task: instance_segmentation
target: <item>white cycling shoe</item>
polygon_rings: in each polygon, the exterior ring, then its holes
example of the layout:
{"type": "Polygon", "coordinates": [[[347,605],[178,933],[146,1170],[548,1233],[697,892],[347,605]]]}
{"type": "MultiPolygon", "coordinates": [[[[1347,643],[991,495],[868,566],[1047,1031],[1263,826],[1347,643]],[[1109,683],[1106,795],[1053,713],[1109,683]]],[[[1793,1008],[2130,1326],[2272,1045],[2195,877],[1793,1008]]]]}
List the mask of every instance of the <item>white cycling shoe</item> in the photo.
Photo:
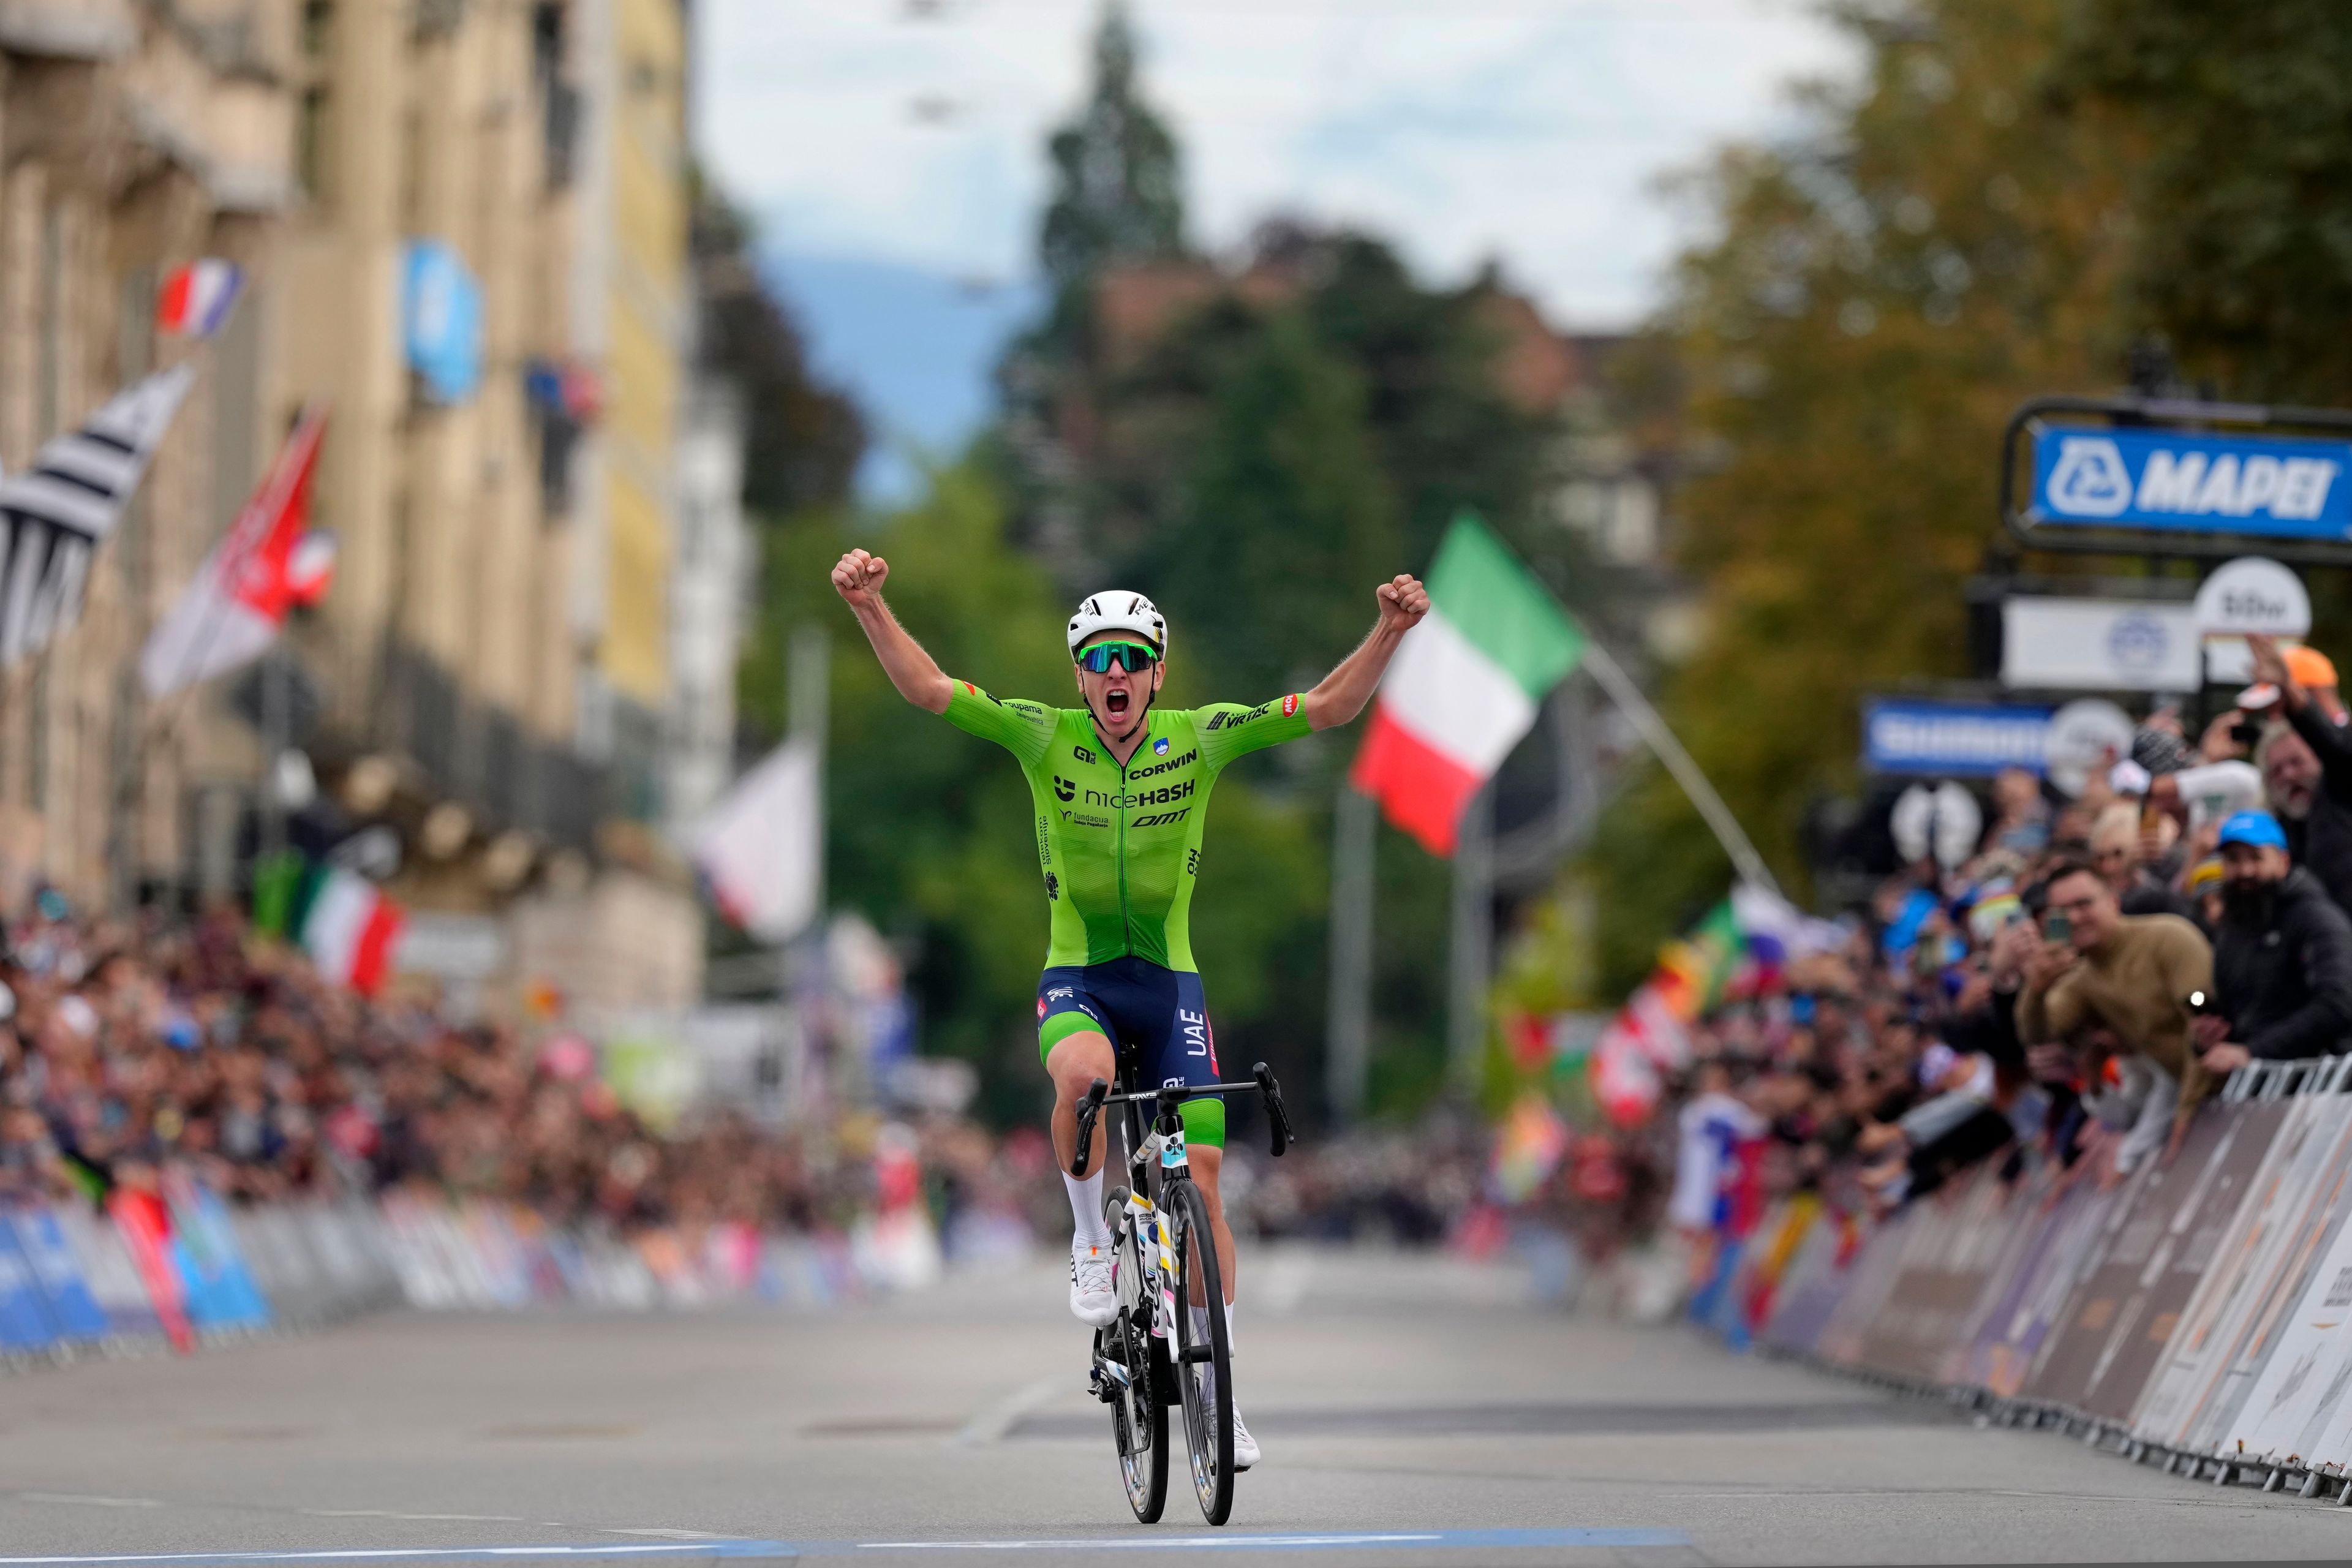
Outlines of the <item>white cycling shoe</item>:
{"type": "Polygon", "coordinates": [[[1260,1460],[1260,1451],[1256,1442],[1247,1430],[1236,1406],[1233,1413],[1234,1467],[1236,1473],[1249,1470],[1260,1460]]]}
{"type": "Polygon", "coordinates": [[[1118,1305],[1114,1287],[1110,1247],[1073,1241],[1070,1268],[1070,1309],[1076,1317],[1092,1328],[1108,1326],[1118,1315],[1118,1305]]]}

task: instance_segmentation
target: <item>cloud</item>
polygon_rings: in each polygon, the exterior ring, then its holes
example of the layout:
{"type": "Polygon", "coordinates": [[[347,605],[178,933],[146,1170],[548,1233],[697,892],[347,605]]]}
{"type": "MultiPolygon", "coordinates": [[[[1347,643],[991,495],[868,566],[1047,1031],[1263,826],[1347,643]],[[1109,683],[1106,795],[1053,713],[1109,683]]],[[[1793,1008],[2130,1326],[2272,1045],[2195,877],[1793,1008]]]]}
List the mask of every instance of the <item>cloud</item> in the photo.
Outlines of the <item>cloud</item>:
{"type": "MultiPolygon", "coordinates": [[[[1149,87],[1183,142],[1197,239],[1229,246],[1273,210],[1361,224],[1391,235],[1418,264],[1454,276],[1494,256],[1565,320],[1618,321],[1639,314],[1676,239],[1673,218],[1651,190],[1659,172],[1699,159],[1712,142],[1773,125],[1782,80],[1840,65],[1842,46],[1806,10],[1753,0],[1591,0],[1566,6],[1527,0],[1455,0],[1444,6],[1346,0],[1148,0],[1138,6],[1149,87]]],[[[724,183],[793,248],[878,257],[957,274],[1016,275],[1027,268],[1044,181],[1043,137],[1080,99],[1095,0],[965,0],[916,21],[898,0],[715,0],[700,9],[698,142],[724,183]],[[954,106],[927,121],[912,109],[921,100],[954,106]]]]}

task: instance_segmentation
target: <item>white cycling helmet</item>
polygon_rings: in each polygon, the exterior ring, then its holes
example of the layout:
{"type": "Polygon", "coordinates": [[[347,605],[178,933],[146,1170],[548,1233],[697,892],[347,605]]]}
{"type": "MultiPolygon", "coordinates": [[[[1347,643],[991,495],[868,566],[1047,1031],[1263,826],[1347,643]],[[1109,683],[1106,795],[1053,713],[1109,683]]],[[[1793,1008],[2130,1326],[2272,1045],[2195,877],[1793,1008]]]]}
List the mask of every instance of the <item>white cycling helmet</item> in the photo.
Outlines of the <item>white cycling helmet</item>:
{"type": "Polygon", "coordinates": [[[1168,647],[1165,619],[1147,596],[1126,591],[1108,591],[1087,597],[1068,623],[1068,647],[1074,658],[1086,640],[1106,631],[1130,632],[1147,640],[1164,658],[1168,647]]]}

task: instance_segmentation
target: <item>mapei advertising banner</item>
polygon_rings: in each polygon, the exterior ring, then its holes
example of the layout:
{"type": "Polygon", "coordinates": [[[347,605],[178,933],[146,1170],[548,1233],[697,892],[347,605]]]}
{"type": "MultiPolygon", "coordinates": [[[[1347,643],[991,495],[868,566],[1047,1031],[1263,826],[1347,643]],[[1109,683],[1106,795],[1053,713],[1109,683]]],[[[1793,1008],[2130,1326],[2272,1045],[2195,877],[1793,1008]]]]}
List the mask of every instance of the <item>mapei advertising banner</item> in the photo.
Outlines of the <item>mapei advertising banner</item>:
{"type": "Polygon", "coordinates": [[[2352,539],[2352,497],[2343,480],[2352,459],[2352,441],[2261,435],[2212,435],[2162,428],[2083,429],[2036,425],[2032,428],[2032,489],[2023,516],[2034,527],[2132,529],[2340,543],[2352,539]]]}

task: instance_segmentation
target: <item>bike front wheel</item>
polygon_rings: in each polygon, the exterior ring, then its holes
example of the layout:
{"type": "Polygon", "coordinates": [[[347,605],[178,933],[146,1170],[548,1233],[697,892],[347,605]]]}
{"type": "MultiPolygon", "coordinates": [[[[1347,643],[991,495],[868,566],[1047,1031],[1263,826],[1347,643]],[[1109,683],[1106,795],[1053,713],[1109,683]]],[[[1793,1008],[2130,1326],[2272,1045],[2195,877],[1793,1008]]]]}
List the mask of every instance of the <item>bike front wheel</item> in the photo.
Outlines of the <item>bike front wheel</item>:
{"type": "Polygon", "coordinates": [[[1117,1189],[1107,1203],[1107,1220],[1115,1237],[1114,1281],[1119,1312],[1109,1328],[1102,1331],[1112,1356],[1120,1363],[1125,1379],[1112,1405],[1113,1434],[1126,1495],[1139,1523],[1157,1523],[1162,1513],[1167,1490],[1169,1427],[1167,1407],[1160,1396],[1161,1342],[1150,1331],[1157,1307],[1151,1287],[1156,1276],[1143,1268],[1143,1247],[1156,1246],[1156,1237],[1143,1237],[1124,1213],[1126,1189],[1117,1189]]]}
{"type": "Polygon", "coordinates": [[[1196,1497],[1210,1525],[1224,1525],[1231,1511],[1234,1469],[1233,1405],[1229,1338],[1220,1267],[1205,1201],[1190,1180],[1174,1182],[1163,1195],[1175,1239],[1177,1351],[1173,1357],[1196,1497]],[[1203,1305],[1197,1328],[1192,1299],[1196,1294],[1203,1305]]]}

